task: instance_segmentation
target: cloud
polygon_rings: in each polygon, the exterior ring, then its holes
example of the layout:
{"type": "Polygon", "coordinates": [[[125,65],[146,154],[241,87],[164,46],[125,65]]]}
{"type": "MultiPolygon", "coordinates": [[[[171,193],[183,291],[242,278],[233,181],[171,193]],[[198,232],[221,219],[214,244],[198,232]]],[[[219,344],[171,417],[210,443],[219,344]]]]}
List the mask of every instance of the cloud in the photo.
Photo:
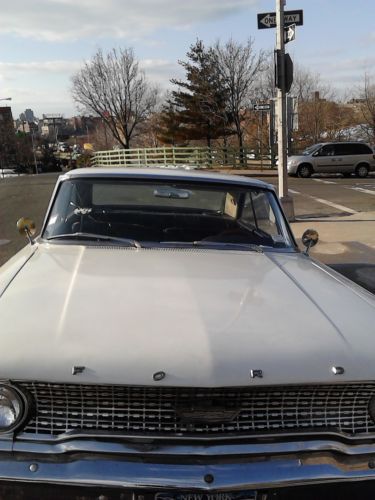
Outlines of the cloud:
{"type": "MultiPolygon", "coordinates": [[[[12,96],[12,107],[16,116],[27,107],[33,108],[38,117],[43,113],[63,113],[70,115],[77,113],[70,94],[71,84],[70,79],[73,73],[82,67],[84,61],[52,60],[50,61],[8,62],[0,62],[1,97],[12,96]]],[[[183,77],[183,69],[176,63],[166,59],[142,59],[140,64],[150,81],[154,82],[163,90],[169,88],[171,77],[183,77]]]]}
{"type": "Polygon", "coordinates": [[[0,62],[0,74],[3,76],[10,75],[16,73],[31,73],[29,72],[38,73],[68,73],[77,70],[82,66],[82,62],[74,61],[55,60],[55,61],[27,62],[19,62],[15,63],[11,62],[0,62]]]}
{"type": "Polygon", "coordinates": [[[247,9],[258,2],[254,0],[191,0],[187,1],[175,0],[68,0],[19,0],[15,2],[8,2],[0,17],[0,33],[11,34],[24,37],[52,41],[74,40],[92,37],[131,37],[149,34],[156,30],[165,26],[176,29],[182,29],[199,22],[219,19],[236,12],[247,9]]]}
{"type": "Polygon", "coordinates": [[[342,59],[327,57],[326,54],[318,59],[314,59],[309,62],[309,69],[320,74],[322,80],[332,83],[335,88],[343,89],[363,83],[365,73],[371,73],[375,65],[375,56],[371,55],[366,57],[346,58],[342,59]]]}
{"type": "MultiPolygon", "coordinates": [[[[0,62],[0,80],[8,80],[12,81],[18,78],[37,76],[46,79],[50,76],[56,75],[68,78],[83,67],[84,61],[51,60],[53,61],[9,62],[0,62]]],[[[139,61],[141,69],[143,69],[149,79],[166,87],[171,77],[181,76],[183,72],[180,66],[175,62],[164,59],[144,59],[139,61]]],[[[59,0],[62,1],[71,1],[69,0],[59,0]]]]}
{"type": "Polygon", "coordinates": [[[161,59],[144,59],[139,62],[141,67],[145,72],[148,78],[159,85],[163,88],[167,88],[170,87],[170,78],[183,78],[184,72],[182,68],[178,63],[167,60],[161,59]]]}

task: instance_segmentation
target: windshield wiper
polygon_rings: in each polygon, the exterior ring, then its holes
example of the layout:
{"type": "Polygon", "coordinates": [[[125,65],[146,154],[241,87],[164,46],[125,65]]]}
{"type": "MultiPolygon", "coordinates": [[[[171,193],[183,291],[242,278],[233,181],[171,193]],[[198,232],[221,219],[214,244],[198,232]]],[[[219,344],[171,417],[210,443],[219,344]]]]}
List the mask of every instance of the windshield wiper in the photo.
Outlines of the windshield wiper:
{"type": "Polygon", "coordinates": [[[245,248],[248,250],[255,251],[260,253],[264,253],[263,252],[262,248],[258,245],[250,243],[240,243],[230,242],[210,241],[198,240],[192,242],[193,247],[194,246],[201,247],[213,247],[217,246],[224,247],[245,248]]]}
{"type": "Polygon", "coordinates": [[[82,232],[77,232],[75,233],[71,233],[61,234],[49,237],[47,241],[53,240],[64,239],[86,239],[100,241],[112,241],[122,243],[126,243],[133,246],[137,248],[142,248],[142,245],[136,240],[128,238],[115,237],[111,236],[82,232]]]}

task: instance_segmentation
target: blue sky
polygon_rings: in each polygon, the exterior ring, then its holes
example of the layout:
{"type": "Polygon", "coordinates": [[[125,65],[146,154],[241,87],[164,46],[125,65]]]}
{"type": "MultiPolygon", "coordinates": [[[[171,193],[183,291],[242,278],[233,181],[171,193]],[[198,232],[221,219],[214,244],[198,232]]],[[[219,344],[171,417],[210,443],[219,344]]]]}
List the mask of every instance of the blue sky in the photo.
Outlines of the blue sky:
{"type": "MultiPolygon", "coordinates": [[[[177,61],[184,58],[190,44],[200,37],[208,45],[219,38],[224,41],[231,37],[242,42],[250,36],[254,38],[256,49],[273,49],[275,42],[275,29],[257,30],[257,13],[275,11],[275,0],[32,0],[0,0],[0,97],[12,97],[12,110],[15,117],[26,108],[32,108],[38,117],[45,113],[63,113],[67,117],[78,113],[70,95],[70,77],[99,47],[106,49],[129,46],[133,47],[148,76],[162,87],[168,87],[170,78],[183,75],[177,61]]],[[[375,0],[287,0],[285,10],[304,9],[304,26],[297,27],[297,39],[286,46],[295,62],[306,67],[346,95],[363,81],[365,72],[375,75],[375,0]]]]}

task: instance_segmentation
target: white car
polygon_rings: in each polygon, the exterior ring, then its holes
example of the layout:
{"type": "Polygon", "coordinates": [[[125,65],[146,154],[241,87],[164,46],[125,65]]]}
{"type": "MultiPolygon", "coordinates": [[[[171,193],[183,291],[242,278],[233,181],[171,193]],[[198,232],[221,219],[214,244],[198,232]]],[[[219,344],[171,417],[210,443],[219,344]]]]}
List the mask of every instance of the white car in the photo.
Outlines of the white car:
{"type": "Polygon", "coordinates": [[[339,173],[349,177],[352,173],[358,177],[363,178],[367,177],[369,173],[375,171],[375,155],[371,147],[364,143],[360,142],[342,142],[332,143],[324,143],[316,144],[308,148],[300,155],[294,155],[289,157],[287,163],[287,170],[289,175],[294,176],[296,175],[303,178],[307,178],[314,174],[326,174],[339,173]]]}
{"type": "MultiPolygon", "coordinates": [[[[280,498],[282,487],[301,485],[308,491],[311,483],[323,484],[375,478],[374,464],[375,448],[375,296],[302,253],[298,248],[272,186],[249,178],[163,169],[110,169],[93,168],[73,170],[59,178],[39,236],[35,238],[33,222],[23,219],[19,225],[31,242],[0,270],[1,383],[0,388],[0,480],[41,484],[119,487],[128,499],[228,500],[280,498]]],[[[311,231],[303,236],[307,248],[317,242],[317,234],[311,231]]]]}

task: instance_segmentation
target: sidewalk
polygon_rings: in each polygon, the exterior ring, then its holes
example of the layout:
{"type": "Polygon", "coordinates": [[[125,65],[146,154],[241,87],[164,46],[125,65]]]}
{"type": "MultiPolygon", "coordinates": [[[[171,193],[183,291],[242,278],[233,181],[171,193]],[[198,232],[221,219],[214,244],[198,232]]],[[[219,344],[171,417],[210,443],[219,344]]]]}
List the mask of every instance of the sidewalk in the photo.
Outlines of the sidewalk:
{"type": "Polygon", "coordinates": [[[328,264],[335,263],[360,263],[375,264],[375,211],[373,212],[363,212],[348,216],[340,217],[319,218],[307,221],[302,219],[297,220],[291,223],[293,232],[301,248],[300,240],[304,231],[310,228],[317,230],[319,234],[319,242],[310,252],[312,256],[328,264]]]}
{"type": "Polygon", "coordinates": [[[257,178],[270,177],[274,177],[278,175],[277,169],[271,169],[267,167],[263,169],[255,168],[247,168],[242,169],[226,167],[222,167],[220,168],[214,168],[210,169],[210,171],[224,174],[235,175],[249,176],[257,178]]]}
{"type": "Polygon", "coordinates": [[[375,294],[375,211],[373,212],[364,212],[349,216],[324,218],[309,221],[298,220],[290,224],[300,249],[305,249],[300,240],[305,229],[315,229],[319,234],[319,243],[310,250],[310,256],[330,266],[348,278],[354,281],[375,294]]]}

